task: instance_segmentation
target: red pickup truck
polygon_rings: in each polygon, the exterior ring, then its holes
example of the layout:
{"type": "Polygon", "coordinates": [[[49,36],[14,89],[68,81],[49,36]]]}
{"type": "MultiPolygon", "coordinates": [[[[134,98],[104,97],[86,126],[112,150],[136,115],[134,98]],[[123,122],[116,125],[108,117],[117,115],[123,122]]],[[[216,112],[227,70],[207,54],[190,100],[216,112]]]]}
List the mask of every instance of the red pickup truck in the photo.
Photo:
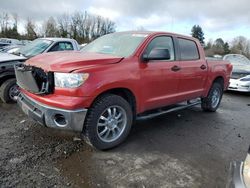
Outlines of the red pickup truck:
{"type": "Polygon", "coordinates": [[[83,133],[91,145],[99,149],[109,149],[123,142],[128,135],[134,120],[150,118],[176,110],[182,109],[190,106],[200,104],[203,110],[214,112],[219,106],[224,91],[228,86],[232,67],[227,61],[207,61],[200,43],[196,39],[176,34],[161,32],[120,32],[103,36],[90,43],[80,52],[61,52],[39,55],[29,60],[24,64],[15,66],[17,82],[21,89],[18,99],[18,103],[24,112],[33,119],[48,127],[78,131],[83,133]],[[187,101],[185,106],[179,104],[187,101]],[[201,100],[192,100],[197,98],[201,100]]]}

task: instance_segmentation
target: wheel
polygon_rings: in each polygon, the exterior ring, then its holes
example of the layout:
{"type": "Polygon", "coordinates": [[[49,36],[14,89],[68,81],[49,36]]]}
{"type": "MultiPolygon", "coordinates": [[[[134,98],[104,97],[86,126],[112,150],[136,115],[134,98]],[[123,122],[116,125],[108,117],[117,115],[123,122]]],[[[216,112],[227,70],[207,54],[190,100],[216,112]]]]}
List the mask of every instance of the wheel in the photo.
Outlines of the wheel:
{"type": "Polygon", "coordinates": [[[19,92],[18,85],[16,83],[16,79],[14,78],[6,80],[1,86],[0,89],[0,96],[1,100],[5,103],[12,103],[16,102],[16,101],[15,97],[18,96],[19,92]]]}
{"type": "Polygon", "coordinates": [[[89,143],[96,148],[102,150],[113,148],[121,143],[125,140],[129,133],[131,128],[133,118],[131,107],[127,101],[121,97],[116,95],[105,95],[99,98],[89,110],[85,124],[84,129],[84,133],[87,139],[88,143],[89,143]]]}
{"type": "Polygon", "coordinates": [[[223,85],[221,83],[215,82],[212,86],[207,97],[203,98],[202,97],[201,103],[202,101],[201,106],[204,111],[215,112],[218,108],[220,104],[222,98],[223,92],[223,85]]]}

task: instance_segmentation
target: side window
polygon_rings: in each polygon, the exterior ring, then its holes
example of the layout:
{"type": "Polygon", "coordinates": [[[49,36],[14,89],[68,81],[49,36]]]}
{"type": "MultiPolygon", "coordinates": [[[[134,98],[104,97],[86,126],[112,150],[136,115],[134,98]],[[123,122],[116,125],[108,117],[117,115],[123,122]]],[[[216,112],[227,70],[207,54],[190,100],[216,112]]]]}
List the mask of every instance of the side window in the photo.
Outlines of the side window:
{"type": "Polygon", "coordinates": [[[59,42],[55,44],[50,50],[50,52],[58,51],[73,50],[73,45],[69,42],[59,42]]]}
{"type": "Polygon", "coordinates": [[[195,42],[190,40],[184,39],[180,39],[179,37],[178,41],[180,49],[181,60],[198,60],[199,58],[199,54],[197,46],[195,42]]]}
{"type": "Polygon", "coordinates": [[[74,50],[73,47],[72,43],[68,42],[65,42],[64,45],[64,50],[74,50]]]}
{"type": "Polygon", "coordinates": [[[170,54],[170,58],[171,57],[169,61],[171,61],[175,60],[174,46],[173,43],[172,37],[162,36],[158,37],[157,37],[152,40],[147,47],[145,52],[148,54],[150,53],[152,49],[157,48],[161,48],[168,49],[170,54]]]}
{"type": "Polygon", "coordinates": [[[59,43],[56,43],[49,51],[49,52],[53,52],[58,51],[59,47],[59,43]]]}

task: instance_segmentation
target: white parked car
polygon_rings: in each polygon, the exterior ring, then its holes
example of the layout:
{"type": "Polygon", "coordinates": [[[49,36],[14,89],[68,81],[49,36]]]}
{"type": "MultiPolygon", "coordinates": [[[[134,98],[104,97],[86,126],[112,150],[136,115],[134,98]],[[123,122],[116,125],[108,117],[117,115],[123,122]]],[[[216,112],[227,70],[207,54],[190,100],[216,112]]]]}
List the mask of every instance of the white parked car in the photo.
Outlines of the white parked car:
{"type": "Polygon", "coordinates": [[[10,45],[5,47],[4,47],[0,49],[0,52],[3,53],[8,53],[13,54],[17,52],[22,46],[23,48],[23,45],[10,45]]]}
{"type": "Polygon", "coordinates": [[[14,65],[20,64],[30,58],[40,54],[43,53],[53,52],[60,51],[80,51],[78,43],[74,39],[60,38],[39,38],[29,43],[21,48],[15,52],[16,55],[11,54],[7,53],[1,53],[0,51],[0,98],[3,102],[8,103],[15,102],[15,100],[19,93],[18,87],[16,83],[15,75],[14,70],[14,65]]]}
{"type": "Polygon", "coordinates": [[[228,90],[231,90],[243,92],[249,92],[250,94],[250,60],[246,57],[242,55],[238,54],[228,54],[223,57],[224,60],[228,60],[233,66],[233,69],[232,74],[230,80],[230,84],[228,90]]]}

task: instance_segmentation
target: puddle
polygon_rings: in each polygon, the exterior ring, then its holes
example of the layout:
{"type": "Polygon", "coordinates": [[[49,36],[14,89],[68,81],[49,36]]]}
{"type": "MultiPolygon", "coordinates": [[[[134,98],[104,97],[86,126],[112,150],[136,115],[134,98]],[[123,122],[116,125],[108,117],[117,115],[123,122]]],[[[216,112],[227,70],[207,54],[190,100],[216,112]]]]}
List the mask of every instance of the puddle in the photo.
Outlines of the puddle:
{"type": "Polygon", "coordinates": [[[70,186],[75,187],[82,187],[86,188],[93,187],[162,187],[199,187],[200,185],[197,180],[201,178],[200,172],[194,169],[189,165],[183,163],[176,159],[174,159],[167,155],[159,153],[152,153],[138,154],[114,152],[105,152],[86,150],[85,151],[74,153],[69,158],[61,160],[58,165],[61,174],[71,183],[70,186]]]}
{"type": "Polygon", "coordinates": [[[92,158],[94,150],[88,146],[84,145],[85,148],[84,151],[80,151],[72,154],[72,155],[65,159],[59,160],[57,163],[57,167],[60,171],[61,174],[66,178],[67,178],[70,183],[71,188],[72,187],[82,187],[87,188],[98,187],[102,187],[106,184],[104,179],[102,179],[102,176],[97,174],[99,174],[99,170],[96,166],[92,158]]]}

